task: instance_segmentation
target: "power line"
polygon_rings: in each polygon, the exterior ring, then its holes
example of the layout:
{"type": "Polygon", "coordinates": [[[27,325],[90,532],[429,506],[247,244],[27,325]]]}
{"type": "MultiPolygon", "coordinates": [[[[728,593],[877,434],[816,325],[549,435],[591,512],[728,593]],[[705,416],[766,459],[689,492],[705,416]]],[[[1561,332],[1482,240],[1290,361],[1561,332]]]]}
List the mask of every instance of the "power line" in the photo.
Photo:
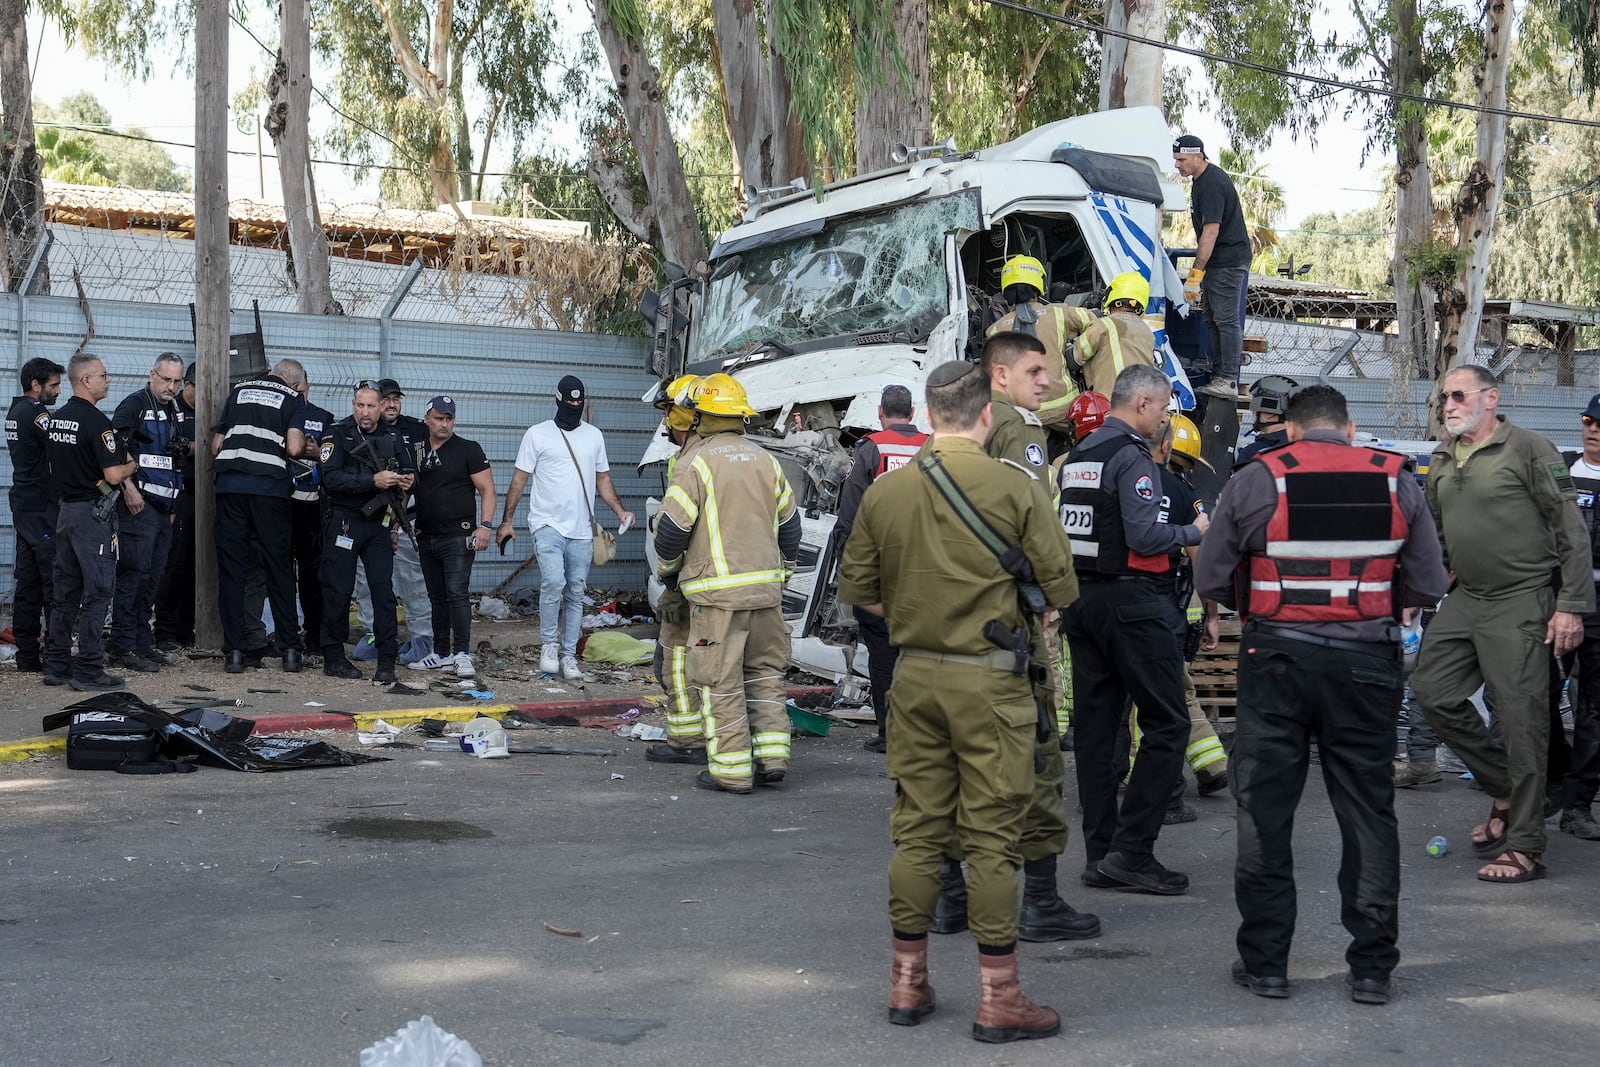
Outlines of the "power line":
{"type": "Polygon", "coordinates": [[[1506,117],[1600,130],[1600,120],[1582,119],[1461,102],[1381,87],[1346,83],[1332,78],[1299,72],[1141,36],[1061,14],[1040,10],[1012,0],[982,0],[989,5],[1067,25],[1087,32],[1096,33],[1171,52],[1342,91],[1350,91],[1461,111],[1499,115],[1506,117]]]}

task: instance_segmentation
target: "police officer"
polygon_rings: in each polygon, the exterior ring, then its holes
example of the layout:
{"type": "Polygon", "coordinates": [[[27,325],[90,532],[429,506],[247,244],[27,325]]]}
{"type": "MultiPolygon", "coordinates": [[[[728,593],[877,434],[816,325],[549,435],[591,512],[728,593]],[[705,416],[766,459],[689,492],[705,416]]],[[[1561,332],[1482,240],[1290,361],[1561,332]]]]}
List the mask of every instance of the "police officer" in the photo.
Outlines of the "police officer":
{"type": "Polygon", "coordinates": [[[972,1036],[983,1042],[1050,1037],[1060,1030],[1058,1014],[1023,997],[1017,975],[1017,874],[1024,823],[1033,790],[1038,714],[1025,663],[991,639],[991,623],[1012,636],[1035,624],[1024,616],[1017,583],[934,480],[942,474],[991,533],[1029,558],[1044,603],[1056,608],[1071,603],[1077,592],[1064,540],[1042,483],[982,452],[992,424],[989,382],[969,363],[958,361],[936,367],[927,378],[926,401],[934,435],[919,464],[883,475],[866,492],[844,553],[839,598],[885,615],[892,643],[901,649],[890,700],[895,731],[889,735],[888,769],[897,786],[890,833],[896,849],[889,870],[893,958],[889,1021],[914,1026],[936,1006],[928,975],[928,935],[941,887],[940,866],[954,838],[971,866],[969,921],[978,944],[981,996],[972,1036]]]}
{"type": "Polygon", "coordinates": [[[284,671],[298,672],[303,666],[289,549],[291,537],[291,457],[304,454],[302,402],[298,392],[286,379],[304,377],[303,367],[295,360],[282,360],[268,376],[239,383],[232,389],[213,434],[216,498],[215,538],[218,557],[219,601],[227,672],[243,672],[248,646],[244,591],[253,547],[260,553],[276,632],[284,648],[284,671]]]}
{"type": "Polygon", "coordinates": [[[1172,569],[1171,549],[1198,543],[1210,520],[1204,515],[1180,527],[1159,521],[1160,472],[1147,445],[1165,419],[1172,386],[1163,372],[1151,365],[1132,365],[1117,377],[1104,425],[1077,444],[1060,471],[1060,515],[1071,542],[1082,598],[1062,617],[1073,668],[1076,762],[1086,841],[1085,884],[1101,888],[1129,888],[1166,896],[1184,893],[1188,876],[1166,868],[1152,855],[1173,781],[1181,771],[1188,724],[1183,701],[1181,650],[1171,627],[1171,608],[1155,580],[1172,569]],[[1138,707],[1140,745],[1118,813],[1114,747],[1129,696],[1138,707]]]}
{"type": "MultiPolygon", "coordinates": [[[[166,566],[160,575],[155,600],[154,642],[158,652],[169,653],[194,643],[194,622],[195,456],[193,448],[180,465],[181,486],[174,512],[171,545],[166,566]]],[[[196,364],[191,361],[185,372],[183,387],[173,399],[185,421],[194,427],[196,395],[196,364]]]]}
{"type": "MultiPolygon", "coordinates": [[[[836,551],[840,551],[848,538],[862,495],[874,480],[886,472],[906,465],[929,438],[911,423],[913,406],[910,391],[900,384],[884,387],[878,410],[879,430],[864,436],[856,445],[850,469],[840,491],[834,533],[836,551]]],[[[885,728],[888,705],[888,693],[893,677],[897,653],[889,641],[887,628],[881,616],[853,606],[852,611],[867,652],[872,701],[878,732],[863,743],[866,750],[880,753],[886,751],[885,728]]]]}
{"type": "Polygon", "coordinates": [[[1150,297],[1149,282],[1138,272],[1125,272],[1116,276],[1109,285],[1104,302],[1105,316],[1092,320],[1069,349],[1071,362],[1080,369],[1087,390],[1109,395],[1117,377],[1126,366],[1137,364],[1159,366],[1153,333],[1142,317],[1150,297]]]}
{"type": "Polygon", "coordinates": [[[378,661],[374,682],[391,683],[397,680],[398,628],[395,598],[391,578],[394,557],[390,525],[384,518],[394,510],[392,504],[374,503],[377,494],[387,492],[402,497],[411,490],[415,475],[410,452],[392,430],[381,425],[378,390],[365,381],[354,391],[351,415],[335,424],[328,440],[321,445],[322,481],[328,504],[327,524],[324,531],[322,569],[324,616],[321,631],[325,674],[351,680],[363,675],[348,659],[344,647],[349,632],[348,613],[358,561],[365,570],[373,601],[373,624],[378,661]]]}
{"type": "Polygon", "coordinates": [[[118,563],[108,654],[110,665],[152,674],[171,661],[155,650],[150,620],[157,583],[166,571],[178,498],[181,492],[183,464],[193,453],[194,428],[174,401],[183,384],[184,363],[174,352],[158,355],[146,385],[126,397],[115,410],[111,422],[139,466],[134,477],[123,482],[118,507],[118,563]]]}
{"type": "Polygon", "coordinates": [[[70,359],[66,373],[73,395],[50,420],[46,450],[51,475],[60,493],[53,578],[54,599],[43,663],[45,685],[69,685],[78,692],[121,689],[124,680],[105,673],[101,631],[115,589],[115,501],[109,499],[136,470],[109,419],[95,407],[109,392],[109,376],[98,357],[80,353],[70,359]],[[77,634],[78,654],[72,655],[73,634],[77,634]]]}
{"type": "Polygon", "coordinates": [[[1234,467],[1236,472],[1261,452],[1280,447],[1288,443],[1285,415],[1289,399],[1299,387],[1298,380],[1282,375],[1268,375],[1257,380],[1249,387],[1250,409],[1253,415],[1252,442],[1239,450],[1234,467]]]}
{"type": "Polygon", "coordinates": [[[12,464],[13,482],[8,494],[16,540],[14,576],[13,635],[17,647],[16,668],[20,673],[39,673],[43,670],[42,635],[48,631],[48,619],[52,604],[55,531],[59,510],[59,486],[49,474],[47,454],[50,410],[59,397],[63,368],[48,358],[37,357],[26,362],[20,371],[21,394],[13,399],[5,421],[6,442],[12,464]]]}
{"type": "MultiPolygon", "coordinates": [[[[1562,659],[1562,666],[1569,675],[1576,665],[1581,678],[1573,708],[1573,736],[1569,770],[1558,785],[1562,808],[1558,825],[1561,831],[1586,840],[1600,840],[1600,826],[1593,817],[1592,807],[1600,790],[1600,611],[1585,614],[1583,638],[1577,650],[1562,659]]],[[[1597,498],[1600,494],[1600,393],[1592,397],[1580,418],[1583,450],[1569,464],[1569,472],[1578,494],[1577,503],[1589,533],[1592,563],[1600,602],[1600,530],[1597,526],[1597,498]]]]}
{"type": "Polygon", "coordinates": [[[1088,309],[1064,304],[1050,304],[1045,301],[1046,283],[1043,264],[1032,256],[1016,255],[1006,260],[1001,271],[1002,296],[1014,309],[996,321],[987,332],[988,338],[1007,332],[1016,332],[1038,339],[1044,348],[1047,383],[1038,405],[1028,410],[1037,411],[1041,424],[1052,431],[1065,434],[1068,424],[1066,409],[1080,392],[1073,370],[1077,364],[1069,366],[1064,357],[1081,333],[1096,319],[1088,309]]]}
{"type": "Polygon", "coordinates": [[[775,785],[785,779],[790,757],[790,730],[782,678],[790,657],[789,633],[781,609],[783,583],[794,568],[802,527],[791,487],[775,457],[742,436],[746,418],[756,415],[739,383],[724,373],[705,376],[690,396],[695,408],[695,431],[704,439],[687,462],[679,462],[656,523],[654,539],[660,577],[681,590],[691,606],[687,673],[704,713],[708,768],[696,776],[698,788],[747,795],[754,784],[775,785]]]}
{"type": "MultiPolygon", "coordinates": [[[[706,736],[699,701],[689,685],[687,669],[689,634],[689,605],[680,588],[664,588],[656,605],[660,626],[653,667],[656,676],[666,693],[667,740],[650,745],[644,752],[648,761],[706,766],[706,736]]],[[[663,412],[664,433],[680,450],[668,460],[667,481],[671,484],[679,464],[691,457],[695,448],[705,440],[693,431],[695,411],[691,405],[692,390],[700,380],[697,375],[684,375],[659,386],[653,402],[656,409],[663,412]]]]}
{"type": "MultiPolygon", "coordinates": [[[[416,548],[408,538],[401,538],[395,547],[392,582],[396,599],[405,606],[408,640],[398,662],[408,665],[425,658],[434,651],[434,633],[432,625],[432,606],[416,548]]],[[[411,469],[416,470],[427,447],[429,432],[423,420],[403,414],[402,403],[405,395],[397,380],[386,378],[379,381],[381,421],[396,437],[402,447],[411,453],[411,469]]],[[[411,527],[416,529],[415,504],[408,502],[408,514],[411,527]]]]}
{"type": "Polygon", "coordinates": [[[1338,882],[1342,919],[1353,940],[1346,954],[1351,998],[1361,1004],[1385,1004],[1398,954],[1399,849],[1391,767],[1402,688],[1399,642],[1400,609],[1433,604],[1446,592],[1447,581],[1435,526],[1420,488],[1402,470],[1403,456],[1351,446],[1355,429],[1342,394],[1328,385],[1313,385],[1294,393],[1286,410],[1290,445],[1259,456],[1233,478],[1219,500],[1215,522],[1200,549],[1196,577],[1200,595],[1237,607],[1243,620],[1232,775],[1238,804],[1235,896],[1241,917],[1232,979],[1262,997],[1288,997],[1287,963],[1297,909],[1290,845],[1295,807],[1304,787],[1313,736],[1344,847],[1338,882]]]}

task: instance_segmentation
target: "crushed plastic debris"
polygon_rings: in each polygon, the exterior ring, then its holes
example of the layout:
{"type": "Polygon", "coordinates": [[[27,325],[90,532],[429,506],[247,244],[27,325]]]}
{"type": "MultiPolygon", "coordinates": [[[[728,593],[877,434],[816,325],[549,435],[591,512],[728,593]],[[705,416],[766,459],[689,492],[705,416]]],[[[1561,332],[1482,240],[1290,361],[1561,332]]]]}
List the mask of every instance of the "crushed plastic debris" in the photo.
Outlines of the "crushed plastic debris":
{"type": "Polygon", "coordinates": [[[644,723],[628,722],[616,727],[613,731],[616,737],[644,741],[665,741],[668,735],[665,729],[659,726],[644,723]]]}
{"type": "Polygon", "coordinates": [[[369,730],[358,730],[358,741],[364,745],[385,745],[392,744],[398,737],[403,730],[379,717],[369,730]]]}
{"type": "Polygon", "coordinates": [[[497,720],[486,717],[479,717],[466,725],[460,742],[462,750],[481,758],[507,758],[510,754],[506,732],[497,720]]]}
{"type": "Polygon", "coordinates": [[[610,776],[610,781],[621,781],[625,780],[625,776],[620,773],[613,772],[610,776]]]}
{"type": "Polygon", "coordinates": [[[510,618],[512,614],[511,607],[506,601],[496,597],[485,596],[480,599],[477,607],[478,613],[485,617],[493,620],[502,621],[510,618]]]}
{"type": "Polygon", "coordinates": [[[656,648],[654,641],[641,640],[624,633],[596,633],[590,635],[584,643],[582,657],[586,662],[622,665],[639,665],[652,663],[656,648]]]}
{"type": "Polygon", "coordinates": [[[360,1052],[360,1067],[482,1067],[483,1060],[470,1043],[437,1025],[431,1017],[426,1014],[360,1052]]]}

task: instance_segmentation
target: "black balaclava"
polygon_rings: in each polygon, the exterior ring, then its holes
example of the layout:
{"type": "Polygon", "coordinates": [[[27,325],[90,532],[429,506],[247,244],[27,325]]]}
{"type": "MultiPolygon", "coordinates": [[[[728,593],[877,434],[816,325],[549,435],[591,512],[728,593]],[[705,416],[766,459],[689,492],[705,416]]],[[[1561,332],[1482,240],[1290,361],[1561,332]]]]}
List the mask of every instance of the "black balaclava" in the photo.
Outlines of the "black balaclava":
{"type": "Polygon", "coordinates": [[[585,394],[585,388],[581,380],[575,376],[567,375],[559,381],[557,391],[557,405],[555,420],[559,428],[565,431],[575,430],[581,424],[585,394]]]}

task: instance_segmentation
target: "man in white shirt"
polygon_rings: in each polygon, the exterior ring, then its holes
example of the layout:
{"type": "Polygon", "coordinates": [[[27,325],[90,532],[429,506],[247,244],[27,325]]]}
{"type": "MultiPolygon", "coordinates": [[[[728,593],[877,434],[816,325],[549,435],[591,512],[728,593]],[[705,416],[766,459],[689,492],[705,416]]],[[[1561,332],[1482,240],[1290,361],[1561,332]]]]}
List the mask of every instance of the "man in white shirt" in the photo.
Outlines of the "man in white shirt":
{"type": "Polygon", "coordinates": [[[528,519],[540,568],[541,671],[577,681],[583,677],[575,654],[580,634],[584,593],[593,556],[593,508],[596,494],[611,508],[624,528],[632,524],[634,515],[623,508],[612,483],[603,436],[597,428],[583,420],[586,390],[580,379],[568,374],[557,385],[555,418],[532,426],[523,436],[496,539],[502,544],[515,537],[514,513],[530,480],[528,519]]]}

